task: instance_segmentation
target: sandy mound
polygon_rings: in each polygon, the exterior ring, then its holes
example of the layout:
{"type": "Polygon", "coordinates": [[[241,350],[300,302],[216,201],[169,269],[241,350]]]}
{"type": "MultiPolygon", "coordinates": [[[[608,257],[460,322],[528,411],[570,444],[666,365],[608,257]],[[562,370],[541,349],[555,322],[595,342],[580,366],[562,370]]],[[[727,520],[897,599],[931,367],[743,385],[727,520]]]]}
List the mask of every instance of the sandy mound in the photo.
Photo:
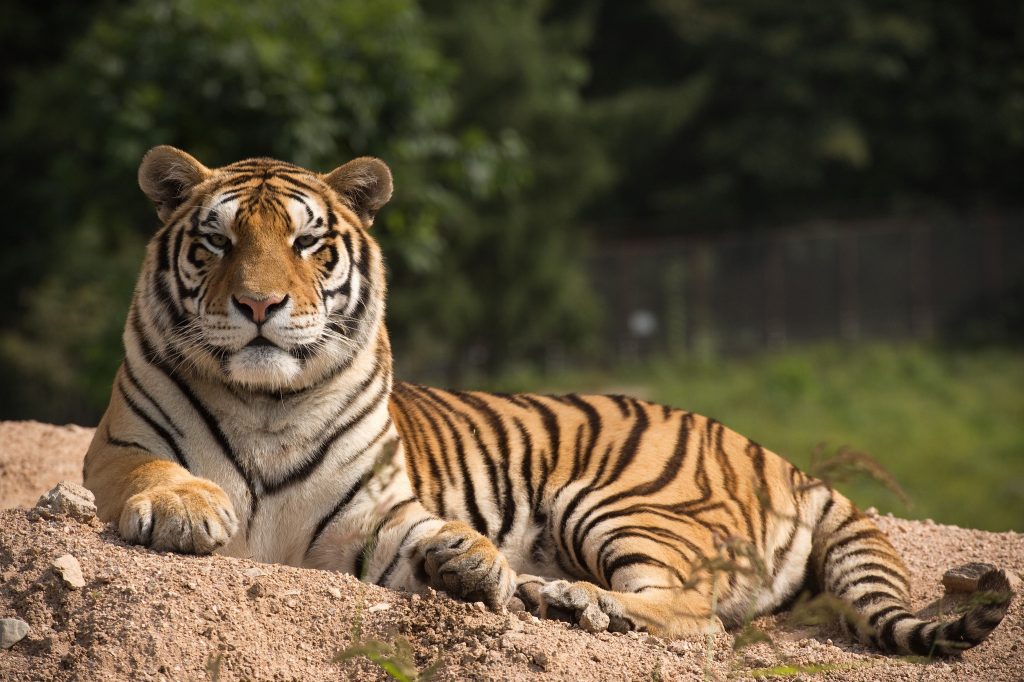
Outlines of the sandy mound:
{"type": "MultiPolygon", "coordinates": [[[[335,653],[358,642],[384,641],[366,648],[381,654],[407,641],[411,659],[420,670],[438,662],[437,679],[560,679],[585,680],[660,679],[745,678],[769,668],[780,674],[790,665],[790,679],[839,680],[1020,680],[1024,661],[1024,599],[1016,599],[1006,620],[986,643],[955,660],[921,663],[881,656],[848,641],[831,628],[816,630],[788,625],[784,615],[755,621],[773,640],[734,650],[735,637],[726,634],[708,640],[668,642],[639,633],[591,635],[558,622],[541,622],[523,614],[495,614],[439,596],[419,598],[360,583],[350,576],[218,557],[190,557],[152,552],[124,544],[98,521],[34,518],[23,509],[0,510],[0,618],[19,618],[31,627],[25,638],[0,653],[0,680],[204,680],[291,680],[388,679],[382,669],[360,656],[334,664],[335,653]],[[83,587],[71,587],[53,562],[68,553],[81,565],[83,587]]],[[[974,561],[993,563],[1020,575],[1024,570],[1024,534],[995,534],[883,517],[878,520],[907,560],[915,584],[915,608],[950,611],[956,605],[942,597],[939,578],[946,567],[974,561]]],[[[31,503],[59,478],[75,478],[90,430],[19,422],[0,425],[0,505],[31,503]]]]}

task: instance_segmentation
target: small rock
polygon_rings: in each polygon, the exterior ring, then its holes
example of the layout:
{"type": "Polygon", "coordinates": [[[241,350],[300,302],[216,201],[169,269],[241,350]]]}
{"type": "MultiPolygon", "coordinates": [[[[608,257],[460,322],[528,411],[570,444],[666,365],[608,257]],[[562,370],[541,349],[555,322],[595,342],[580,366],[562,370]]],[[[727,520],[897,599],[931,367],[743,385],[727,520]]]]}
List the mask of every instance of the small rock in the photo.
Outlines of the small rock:
{"type": "Polygon", "coordinates": [[[260,568],[256,567],[252,567],[242,571],[242,575],[252,578],[258,577],[266,575],[266,571],[260,568]]]}
{"type": "Polygon", "coordinates": [[[52,564],[55,573],[61,578],[65,585],[73,589],[84,587],[85,583],[80,564],[74,556],[68,554],[55,559],[52,564]]]}
{"type": "Polygon", "coordinates": [[[486,605],[482,602],[477,601],[472,604],[473,608],[480,612],[486,612],[487,610],[486,605]]]}
{"type": "Polygon", "coordinates": [[[525,603],[518,597],[513,596],[509,601],[506,606],[508,611],[514,613],[523,612],[526,610],[525,603]]]}
{"type": "Polygon", "coordinates": [[[752,668],[769,668],[773,663],[773,659],[761,652],[752,650],[744,653],[743,660],[745,666],[752,668]]]}
{"type": "Polygon", "coordinates": [[[605,613],[595,604],[591,603],[585,608],[580,616],[579,623],[580,627],[585,631],[593,633],[607,630],[610,622],[609,616],[605,613]]]}
{"type": "Polygon", "coordinates": [[[340,589],[332,586],[327,588],[328,594],[335,599],[341,599],[342,593],[340,589]]]}
{"type": "Polygon", "coordinates": [[[947,591],[952,593],[961,592],[975,592],[978,588],[978,583],[981,577],[988,572],[995,569],[991,564],[972,562],[946,571],[942,578],[942,583],[947,591]]]}
{"type": "Polygon", "coordinates": [[[296,600],[292,599],[289,599],[285,600],[285,605],[290,608],[295,608],[298,604],[296,600]]]}
{"type": "Polygon", "coordinates": [[[674,640],[669,645],[669,651],[678,654],[684,654],[692,650],[692,645],[689,641],[681,640],[674,640]]]}
{"type": "Polygon", "coordinates": [[[15,618],[4,618],[0,620],[0,649],[8,649],[25,637],[29,631],[29,625],[25,621],[15,618]]]}
{"type": "Polygon", "coordinates": [[[382,602],[371,605],[367,610],[370,613],[374,613],[387,610],[391,608],[391,604],[386,602],[382,602]]]}
{"type": "Polygon", "coordinates": [[[254,582],[247,591],[247,594],[252,598],[259,598],[265,596],[267,593],[267,591],[263,584],[258,582],[254,582]]]}
{"type": "Polygon", "coordinates": [[[53,518],[59,516],[68,516],[79,521],[87,522],[94,518],[96,514],[95,498],[92,492],[80,485],[67,481],[62,481],[53,488],[41,496],[35,506],[34,510],[37,515],[46,518],[53,518]]]}
{"type": "Polygon", "coordinates": [[[537,651],[532,656],[532,662],[536,665],[543,669],[547,670],[550,660],[547,654],[541,651],[537,651]]]}
{"type": "Polygon", "coordinates": [[[532,623],[534,620],[534,616],[526,611],[518,611],[520,612],[515,612],[515,616],[521,621],[525,623],[532,623]]]}

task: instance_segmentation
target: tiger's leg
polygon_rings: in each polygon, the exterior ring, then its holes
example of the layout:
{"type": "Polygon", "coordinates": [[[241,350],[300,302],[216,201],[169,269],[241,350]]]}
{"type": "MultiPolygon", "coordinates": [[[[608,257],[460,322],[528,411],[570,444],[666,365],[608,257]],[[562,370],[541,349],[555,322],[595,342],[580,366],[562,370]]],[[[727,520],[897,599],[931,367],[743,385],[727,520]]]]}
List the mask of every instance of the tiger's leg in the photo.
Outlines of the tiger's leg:
{"type": "Polygon", "coordinates": [[[698,557],[686,557],[683,553],[674,551],[654,539],[633,536],[594,544],[604,548],[600,553],[600,571],[591,571],[606,587],[587,581],[551,580],[521,574],[518,578],[516,594],[530,610],[536,610],[541,617],[568,620],[592,631],[608,630],[613,631],[641,630],[666,637],[681,637],[723,630],[722,623],[712,610],[712,583],[717,582],[719,590],[726,581],[693,567],[698,557]]]}
{"type": "MultiPolygon", "coordinates": [[[[177,464],[149,453],[137,444],[119,440],[109,435],[109,411],[99,426],[85,459],[84,484],[96,497],[98,515],[101,520],[116,523],[122,539],[158,550],[200,554],[210,553],[227,543],[239,525],[230,500],[225,492],[212,481],[194,476],[177,464]]],[[[110,408],[116,411],[116,402],[110,408]]]]}
{"type": "Polygon", "coordinates": [[[515,575],[506,558],[487,538],[462,521],[445,521],[427,511],[418,501],[408,498],[387,511],[370,532],[362,556],[357,558],[355,573],[361,578],[395,589],[418,592],[429,586],[445,592],[454,598],[473,602],[480,601],[493,609],[500,609],[507,604],[515,589],[515,575]]]}

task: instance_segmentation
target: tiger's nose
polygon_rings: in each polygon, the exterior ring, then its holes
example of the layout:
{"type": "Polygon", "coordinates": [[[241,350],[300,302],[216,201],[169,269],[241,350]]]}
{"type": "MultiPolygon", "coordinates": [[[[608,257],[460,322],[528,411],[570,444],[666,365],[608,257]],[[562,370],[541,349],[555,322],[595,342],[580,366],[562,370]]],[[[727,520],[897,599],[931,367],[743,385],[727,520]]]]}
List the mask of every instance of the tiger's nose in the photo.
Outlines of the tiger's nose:
{"type": "Polygon", "coordinates": [[[232,296],[232,301],[236,308],[248,319],[257,324],[261,324],[273,314],[287,303],[288,296],[272,295],[258,299],[254,297],[244,295],[242,296],[232,296]]]}

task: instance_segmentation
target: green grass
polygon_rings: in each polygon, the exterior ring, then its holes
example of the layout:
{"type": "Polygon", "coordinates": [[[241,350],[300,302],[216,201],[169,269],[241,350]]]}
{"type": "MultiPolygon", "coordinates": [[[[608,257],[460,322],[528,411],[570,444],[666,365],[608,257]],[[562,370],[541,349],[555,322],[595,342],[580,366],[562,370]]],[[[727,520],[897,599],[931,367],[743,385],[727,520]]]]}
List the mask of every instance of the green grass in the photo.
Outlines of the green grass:
{"type": "Polygon", "coordinates": [[[945,350],[917,344],[851,347],[821,346],[745,358],[659,360],[610,372],[584,371],[555,376],[509,375],[489,386],[501,390],[622,392],[696,411],[715,418],[806,468],[816,447],[823,443],[828,454],[843,445],[869,454],[893,475],[911,499],[906,507],[896,495],[871,480],[851,481],[838,486],[863,508],[871,506],[903,516],[984,529],[1024,531],[1024,350],[945,350]]]}

